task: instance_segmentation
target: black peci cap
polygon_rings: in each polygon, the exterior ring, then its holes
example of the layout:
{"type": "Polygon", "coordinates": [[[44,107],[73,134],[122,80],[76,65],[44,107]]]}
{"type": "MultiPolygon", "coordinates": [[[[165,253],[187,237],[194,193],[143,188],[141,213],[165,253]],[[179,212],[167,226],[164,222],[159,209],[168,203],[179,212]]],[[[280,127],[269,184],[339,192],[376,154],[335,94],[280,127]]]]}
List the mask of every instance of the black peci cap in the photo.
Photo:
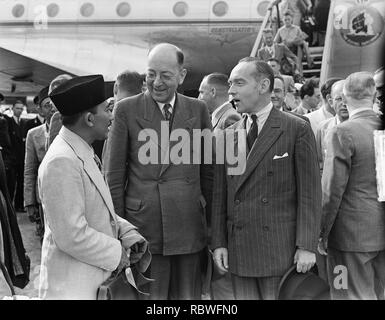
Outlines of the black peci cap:
{"type": "Polygon", "coordinates": [[[69,116],[74,115],[92,108],[98,105],[106,100],[105,96],[104,79],[102,75],[92,75],[86,76],[76,77],[67,81],[52,91],[49,96],[60,113],[65,116],[69,116]]]}

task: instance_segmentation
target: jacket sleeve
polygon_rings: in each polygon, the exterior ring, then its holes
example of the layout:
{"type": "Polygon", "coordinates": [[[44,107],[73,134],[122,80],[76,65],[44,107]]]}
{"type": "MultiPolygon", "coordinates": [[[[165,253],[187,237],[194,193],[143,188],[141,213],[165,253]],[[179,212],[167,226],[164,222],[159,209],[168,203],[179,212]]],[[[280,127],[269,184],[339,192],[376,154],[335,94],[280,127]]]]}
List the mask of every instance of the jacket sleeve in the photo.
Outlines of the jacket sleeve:
{"type": "Polygon", "coordinates": [[[36,194],[36,186],[38,171],[39,163],[35,147],[34,148],[33,137],[30,130],[27,135],[26,142],[25,164],[24,169],[24,205],[27,206],[34,205],[37,203],[36,194]]]}
{"type": "Polygon", "coordinates": [[[310,125],[306,122],[302,122],[299,127],[295,143],[295,171],[297,190],[297,219],[296,242],[297,247],[311,251],[316,252],[320,230],[321,212],[321,180],[314,135],[310,125]]]}
{"type": "Polygon", "coordinates": [[[101,268],[108,271],[112,271],[116,269],[121,259],[121,246],[120,241],[89,226],[85,214],[85,196],[84,183],[82,175],[82,168],[72,159],[63,156],[53,159],[47,163],[43,171],[39,173],[39,187],[45,215],[54,240],[58,248],[79,261],[101,268]]]}
{"type": "Polygon", "coordinates": [[[349,173],[351,169],[351,158],[354,152],[353,141],[350,135],[337,126],[329,129],[326,150],[326,155],[324,163],[322,181],[322,222],[321,237],[326,240],[333,226],[334,222],[337,217],[343,194],[344,194],[349,177],[349,173]]]}
{"type": "Polygon", "coordinates": [[[120,216],[124,218],[125,212],[124,190],[127,177],[127,159],[129,139],[126,114],[124,109],[124,105],[118,104],[115,110],[114,120],[108,138],[104,152],[104,171],[107,179],[116,213],[120,216]]]}

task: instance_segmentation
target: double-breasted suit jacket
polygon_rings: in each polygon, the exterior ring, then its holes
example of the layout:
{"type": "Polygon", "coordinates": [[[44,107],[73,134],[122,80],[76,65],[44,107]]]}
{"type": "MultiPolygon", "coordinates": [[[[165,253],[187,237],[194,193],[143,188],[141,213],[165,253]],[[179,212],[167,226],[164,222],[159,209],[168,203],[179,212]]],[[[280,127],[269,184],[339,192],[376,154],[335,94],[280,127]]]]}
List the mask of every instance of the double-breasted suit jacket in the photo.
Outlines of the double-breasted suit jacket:
{"type": "MultiPolygon", "coordinates": [[[[125,218],[139,228],[139,232],[149,241],[151,252],[155,254],[172,255],[188,254],[200,251],[207,245],[207,230],[205,212],[206,203],[211,197],[210,191],[212,187],[212,165],[186,164],[175,164],[172,150],[178,142],[170,141],[170,160],[168,164],[160,162],[166,149],[162,145],[162,139],[169,142],[169,130],[161,130],[162,123],[166,123],[159,107],[148,92],[121,100],[116,106],[114,120],[107,143],[104,161],[105,170],[117,214],[125,218]],[[156,160],[152,163],[143,163],[145,143],[152,143],[152,155],[156,160]]],[[[187,142],[181,142],[184,146],[183,155],[187,162],[193,161],[193,144],[191,140],[193,129],[212,129],[206,104],[198,100],[177,94],[173,111],[172,130],[183,129],[187,135],[187,142]]]]}
{"type": "MultiPolygon", "coordinates": [[[[257,277],[282,276],[293,263],[296,247],[315,252],[319,236],[321,215],[321,185],[314,136],[309,124],[305,121],[289,113],[273,108],[247,157],[245,172],[241,175],[227,175],[228,165],[217,165],[215,169],[213,195],[213,212],[212,221],[213,231],[212,248],[228,247],[230,272],[245,277],[257,277]]],[[[238,129],[245,129],[245,118],[229,128],[238,129]]]]}
{"type": "Polygon", "coordinates": [[[122,250],[120,239],[131,233],[136,233],[135,227],[125,220],[116,215],[114,209],[109,189],[95,161],[92,148],[76,134],[63,126],[58,135],[47,152],[39,168],[38,182],[39,192],[45,218],[45,230],[42,248],[39,293],[39,297],[45,299],[96,299],[97,288],[105,281],[118,266],[121,258],[122,250]]]}

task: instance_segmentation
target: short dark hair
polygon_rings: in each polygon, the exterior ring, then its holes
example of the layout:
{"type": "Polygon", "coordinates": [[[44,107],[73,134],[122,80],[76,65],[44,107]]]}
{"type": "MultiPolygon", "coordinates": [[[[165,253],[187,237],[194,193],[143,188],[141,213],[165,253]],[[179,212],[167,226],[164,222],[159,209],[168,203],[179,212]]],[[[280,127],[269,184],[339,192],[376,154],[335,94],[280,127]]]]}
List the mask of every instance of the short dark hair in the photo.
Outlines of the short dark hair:
{"type": "Polygon", "coordinates": [[[212,73],[204,77],[206,80],[208,84],[212,85],[217,87],[217,86],[225,88],[228,88],[229,86],[228,81],[228,77],[226,74],[220,73],[212,73]]]}
{"type": "Polygon", "coordinates": [[[242,59],[237,63],[246,62],[251,62],[254,64],[255,70],[255,74],[256,78],[259,78],[261,74],[262,75],[267,77],[270,82],[269,91],[272,92],[274,87],[274,73],[272,68],[265,62],[255,57],[246,57],[242,59]]]}
{"type": "Polygon", "coordinates": [[[13,105],[14,107],[16,104],[20,104],[24,105],[24,103],[20,100],[16,100],[13,105]]]}
{"type": "Polygon", "coordinates": [[[310,78],[309,80],[308,78],[302,86],[299,92],[300,94],[301,99],[304,99],[305,95],[312,96],[314,95],[315,87],[316,89],[319,85],[319,81],[315,78],[310,78]]]}
{"type": "Polygon", "coordinates": [[[176,53],[177,59],[177,61],[180,67],[183,67],[184,63],[184,55],[183,51],[179,48],[177,47],[176,53]]]}
{"type": "Polygon", "coordinates": [[[342,78],[334,77],[326,80],[322,85],[320,90],[322,95],[323,99],[326,99],[327,95],[330,95],[333,84],[341,80],[343,80],[342,78]]]}
{"type": "Polygon", "coordinates": [[[120,90],[128,91],[129,92],[135,95],[141,93],[144,79],[144,76],[134,71],[124,70],[126,71],[121,72],[117,77],[116,82],[120,90]]]}
{"type": "Polygon", "coordinates": [[[97,112],[97,106],[94,107],[73,115],[67,116],[61,114],[62,124],[65,126],[70,126],[76,124],[77,122],[81,117],[84,113],[90,112],[94,114],[98,113],[97,112]]]}
{"type": "Polygon", "coordinates": [[[293,13],[290,11],[288,10],[284,12],[284,16],[289,16],[293,18],[293,13]]]}
{"type": "Polygon", "coordinates": [[[270,33],[274,34],[273,30],[271,28],[267,28],[263,30],[263,34],[270,33]]]}

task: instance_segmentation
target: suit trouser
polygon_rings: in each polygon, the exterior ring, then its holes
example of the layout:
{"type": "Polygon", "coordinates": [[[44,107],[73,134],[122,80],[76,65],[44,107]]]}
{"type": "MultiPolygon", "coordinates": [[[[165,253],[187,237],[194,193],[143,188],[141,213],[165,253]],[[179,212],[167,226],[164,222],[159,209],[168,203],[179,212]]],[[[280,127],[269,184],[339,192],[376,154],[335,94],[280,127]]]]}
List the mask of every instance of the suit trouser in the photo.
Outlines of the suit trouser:
{"type": "Polygon", "coordinates": [[[235,298],[237,300],[276,300],[278,296],[278,290],[280,281],[282,277],[242,277],[231,273],[231,276],[235,298]]]}
{"type": "Polygon", "coordinates": [[[155,281],[148,284],[149,300],[164,300],[168,299],[173,300],[187,300],[191,299],[200,300],[202,291],[202,268],[201,266],[202,252],[180,255],[165,256],[158,254],[153,254],[151,264],[145,274],[145,276],[155,280],[155,281]]]}
{"type": "Polygon", "coordinates": [[[331,298],[334,300],[345,299],[358,300],[371,300],[384,299],[385,279],[385,250],[372,252],[347,252],[328,247],[328,275],[331,292],[331,298]],[[342,272],[337,269],[335,274],[333,269],[337,266],[345,266],[347,271],[347,290],[342,285],[342,272]]]}
{"type": "Polygon", "coordinates": [[[23,196],[24,190],[24,165],[25,164],[21,163],[16,165],[16,184],[15,203],[15,208],[19,209],[23,209],[24,207],[24,194],[23,196]]]}

